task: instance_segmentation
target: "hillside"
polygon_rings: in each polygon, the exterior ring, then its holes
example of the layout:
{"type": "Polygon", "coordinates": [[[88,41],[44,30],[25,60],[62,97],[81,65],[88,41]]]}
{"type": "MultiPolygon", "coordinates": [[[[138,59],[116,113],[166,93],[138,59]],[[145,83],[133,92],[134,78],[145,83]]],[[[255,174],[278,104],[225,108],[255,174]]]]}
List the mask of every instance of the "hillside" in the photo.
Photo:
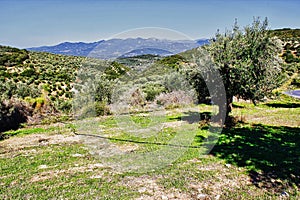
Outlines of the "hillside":
{"type": "Polygon", "coordinates": [[[1,86],[1,97],[8,99],[12,97],[15,97],[23,99],[26,97],[30,97],[34,98],[40,96],[44,91],[48,94],[51,100],[67,99],[71,97],[71,84],[76,75],[76,72],[80,65],[85,59],[84,57],[77,57],[57,55],[48,53],[44,53],[30,52],[26,50],[21,50],[14,48],[0,46],[1,64],[0,62],[1,86]]]}
{"type": "Polygon", "coordinates": [[[272,36],[276,36],[280,38],[282,40],[289,40],[295,38],[295,39],[299,39],[300,37],[300,29],[292,29],[288,28],[285,28],[281,29],[277,29],[271,30],[271,34],[272,36]]]}
{"type": "Polygon", "coordinates": [[[276,29],[271,31],[271,36],[273,36],[277,37],[281,40],[283,41],[283,48],[284,50],[282,55],[286,62],[289,63],[300,63],[300,29],[293,29],[286,28],[282,29],[276,29]]]}
{"type": "MultiPolygon", "coordinates": [[[[163,67],[168,66],[167,63],[159,62],[162,58],[158,56],[148,55],[144,55],[126,58],[119,58],[115,61],[107,61],[91,58],[60,55],[43,52],[34,52],[8,47],[0,46],[1,59],[0,72],[1,77],[0,82],[0,89],[1,99],[4,103],[2,107],[4,114],[8,116],[11,109],[18,107],[19,101],[26,102],[31,109],[34,115],[38,115],[40,120],[53,114],[56,115],[60,113],[69,114],[73,106],[73,98],[76,92],[80,92],[85,86],[85,84],[89,84],[89,79],[93,80],[92,85],[87,86],[96,89],[91,94],[99,104],[96,109],[96,115],[102,115],[108,112],[107,108],[107,104],[112,102],[112,93],[115,87],[124,90],[129,90],[137,87],[141,89],[141,94],[145,100],[154,100],[162,91],[168,91],[177,86],[170,82],[178,78],[178,73],[174,75],[172,67],[163,67]],[[126,74],[124,78],[117,81],[120,76],[126,74]],[[171,83],[166,83],[167,80],[171,83]]],[[[30,110],[29,108],[25,108],[22,103],[21,110],[30,110]]],[[[26,116],[23,116],[25,121],[26,116]]]]}
{"type": "Polygon", "coordinates": [[[283,51],[281,55],[285,62],[288,70],[292,78],[288,81],[286,85],[290,85],[285,89],[291,89],[300,88],[300,29],[296,29],[284,28],[285,29],[280,29],[272,30],[270,35],[278,37],[279,39],[283,41],[283,51]]]}
{"type": "MultiPolygon", "coordinates": [[[[5,124],[9,124],[9,120],[13,123],[15,119],[10,119],[5,122],[5,116],[10,116],[17,112],[22,114],[23,110],[30,111],[34,115],[38,115],[42,120],[43,116],[49,116],[56,113],[70,113],[72,106],[72,100],[74,93],[74,85],[76,78],[78,79],[78,70],[85,65],[101,66],[99,72],[104,74],[106,79],[113,79],[119,76],[119,73],[123,73],[125,66],[114,62],[103,61],[96,59],[80,57],[60,55],[43,52],[32,52],[15,48],[3,46],[0,46],[0,96],[1,106],[0,121],[1,131],[5,124]],[[29,105],[24,105],[24,102],[29,105]]],[[[25,118],[21,121],[23,122],[27,116],[15,116],[19,118],[25,118]]]]}

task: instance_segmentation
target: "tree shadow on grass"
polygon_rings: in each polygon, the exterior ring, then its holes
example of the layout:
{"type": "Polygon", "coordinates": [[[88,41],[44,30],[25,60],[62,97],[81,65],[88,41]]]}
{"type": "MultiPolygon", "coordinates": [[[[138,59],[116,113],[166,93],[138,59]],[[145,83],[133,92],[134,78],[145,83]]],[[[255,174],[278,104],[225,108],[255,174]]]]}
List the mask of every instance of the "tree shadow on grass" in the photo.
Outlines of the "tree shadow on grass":
{"type": "Polygon", "coordinates": [[[300,103],[266,103],[265,105],[269,106],[267,107],[282,108],[298,108],[300,107],[300,103]]]}
{"type": "Polygon", "coordinates": [[[198,123],[200,122],[198,121],[206,120],[210,120],[212,116],[212,113],[210,112],[199,112],[187,111],[189,112],[184,112],[182,116],[175,117],[169,118],[172,120],[185,121],[189,123],[189,124],[198,123]]]}
{"type": "Polygon", "coordinates": [[[285,187],[295,185],[300,189],[300,128],[287,127],[283,126],[267,126],[259,124],[255,124],[255,125],[238,128],[227,128],[223,129],[223,132],[219,139],[218,143],[210,153],[224,159],[229,163],[231,163],[241,167],[246,167],[253,183],[257,186],[275,190],[281,190],[285,187]]]}

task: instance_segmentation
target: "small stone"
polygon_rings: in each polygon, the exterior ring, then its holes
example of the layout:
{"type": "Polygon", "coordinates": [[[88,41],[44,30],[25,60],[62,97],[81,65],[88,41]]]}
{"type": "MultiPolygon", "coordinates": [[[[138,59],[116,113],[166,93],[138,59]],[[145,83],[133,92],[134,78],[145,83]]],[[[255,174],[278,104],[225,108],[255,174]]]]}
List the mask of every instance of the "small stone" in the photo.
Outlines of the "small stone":
{"type": "Polygon", "coordinates": [[[161,198],[163,200],[168,200],[168,197],[164,195],[162,195],[161,198]]]}
{"type": "Polygon", "coordinates": [[[200,199],[198,200],[202,199],[206,199],[207,195],[205,194],[199,194],[197,195],[197,199],[200,199]]]}
{"type": "Polygon", "coordinates": [[[202,188],[198,188],[197,190],[199,194],[200,193],[202,192],[202,188]]]}
{"type": "Polygon", "coordinates": [[[49,167],[46,165],[41,165],[37,168],[42,169],[47,169],[49,167]]]}
{"type": "Polygon", "coordinates": [[[215,200],[219,200],[221,195],[216,195],[215,198],[215,200]]]}
{"type": "Polygon", "coordinates": [[[290,178],[294,178],[293,179],[297,177],[293,174],[289,175],[292,177],[290,178]]]}
{"type": "Polygon", "coordinates": [[[98,168],[103,168],[104,166],[104,165],[100,163],[96,163],[92,165],[93,167],[98,168]]]}
{"type": "Polygon", "coordinates": [[[229,168],[231,167],[231,164],[225,164],[226,167],[229,168]]]}
{"type": "Polygon", "coordinates": [[[169,194],[168,195],[168,199],[174,199],[175,197],[176,196],[172,193],[171,193],[169,194]]]}
{"type": "Polygon", "coordinates": [[[143,193],[146,192],[147,189],[144,187],[140,188],[138,190],[139,193],[143,193]]]}
{"type": "Polygon", "coordinates": [[[103,176],[99,175],[95,175],[90,177],[92,179],[99,179],[103,176]]]}
{"type": "Polygon", "coordinates": [[[275,183],[275,179],[272,178],[270,181],[273,183],[275,183]]]}
{"type": "Polygon", "coordinates": [[[84,157],[84,155],[76,153],[77,154],[72,154],[72,157],[84,157]]]}

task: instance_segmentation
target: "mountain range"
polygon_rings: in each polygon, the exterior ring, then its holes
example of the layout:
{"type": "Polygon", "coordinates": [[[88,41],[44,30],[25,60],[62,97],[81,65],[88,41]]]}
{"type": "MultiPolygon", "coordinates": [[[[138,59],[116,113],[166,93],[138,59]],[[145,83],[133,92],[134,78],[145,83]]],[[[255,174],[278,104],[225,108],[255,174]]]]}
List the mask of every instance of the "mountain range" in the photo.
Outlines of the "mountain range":
{"type": "Polygon", "coordinates": [[[209,39],[202,39],[193,41],[191,40],[173,40],[150,38],[129,38],[125,39],[118,39],[102,40],[95,42],[90,43],[80,42],[74,42],[76,43],[68,42],[61,43],[53,46],[46,46],[27,48],[27,50],[34,51],[43,52],[47,52],[57,54],[77,56],[85,56],[103,59],[112,59],[122,57],[129,57],[142,55],[149,54],[161,56],[166,56],[175,54],[204,45],[209,43],[209,39]]]}

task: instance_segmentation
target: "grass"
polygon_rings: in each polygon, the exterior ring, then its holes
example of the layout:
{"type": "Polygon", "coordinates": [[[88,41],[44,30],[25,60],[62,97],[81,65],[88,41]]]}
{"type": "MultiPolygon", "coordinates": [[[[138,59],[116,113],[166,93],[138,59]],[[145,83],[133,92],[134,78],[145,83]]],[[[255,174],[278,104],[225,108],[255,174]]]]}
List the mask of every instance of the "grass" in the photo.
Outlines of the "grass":
{"type": "MultiPolygon", "coordinates": [[[[300,177],[300,150],[299,146],[300,136],[300,110],[299,101],[288,99],[278,101],[273,101],[260,104],[256,107],[246,103],[235,103],[234,116],[241,118],[245,121],[231,128],[224,128],[217,143],[209,154],[203,154],[203,148],[192,148],[196,145],[200,147],[208,136],[207,128],[195,129],[198,125],[192,120],[198,112],[200,119],[205,119],[213,109],[209,106],[200,105],[197,112],[192,112],[176,110],[168,110],[166,117],[156,118],[156,123],[164,123],[163,127],[153,135],[134,134],[120,128],[120,122],[112,116],[96,118],[93,124],[104,131],[99,135],[113,138],[109,140],[101,138],[74,136],[70,125],[64,125],[54,128],[50,126],[23,129],[13,132],[9,132],[10,138],[0,142],[0,148],[4,149],[0,155],[0,199],[7,199],[127,199],[144,198],[159,199],[167,198],[174,199],[195,199],[199,198],[214,199],[299,199],[300,177]],[[172,162],[162,163],[163,167],[142,171],[131,169],[132,165],[149,169],[163,151],[163,156],[175,155],[178,150],[178,156],[172,162]],[[173,144],[189,144],[189,147],[168,146],[176,136],[179,142],[173,144]],[[58,135],[69,140],[52,142],[58,135]],[[113,155],[107,158],[103,157],[107,151],[113,155]],[[123,167],[132,170],[119,170],[123,167]],[[30,139],[29,146],[25,141],[30,139]],[[91,148],[97,143],[96,149],[91,148]],[[35,135],[40,138],[31,137],[35,135]]],[[[153,121],[149,115],[139,113],[132,115],[128,118],[141,128],[146,129],[153,121]]]]}
{"type": "Polygon", "coordinates": [[[22,198],[29,199],[47,199],[51,198],[78,199],[94,198],[101,197],[104,199],[117,199],[115,198],[129,199],[137,193],[122,186],[115,186],[119,178],[113,176],[111,181],[107,181],[109,174],[101,173],[104,171],[96,165],[95,160],[90,157],[87,150],[82,147],[82,145],[72,144],[74,145],[52,145],[44,147],[39,147],[39,153],[35,153],[22,155],[11,158],[2,158],[0,163],[1,169],[1,186],[0,197],[3,199],[17,199],[22,198]],[[101,174],[101,178],[94,175],[98,173],[101,174]],[[83,155],[83,157],[74,157],[78,154],[83,155]]]}
{"type": "Polygon", "coordinates": [[[249,123],[254,123],[258,124],[260,123],[266,125],[283,126],[300,127],[300,120],[299,116],[300,114],[299,110],[300,106],[300,100],[293,99],[284,95],[282,100],[276,100],[259,104],[257,107],[252,104],[244,103],[235,103],[234,105],[235,109],[233,111],[233,115],[238,117],[243,120],[245,120],[249,123]]]}
{"type": "Polygon", "coordinates": [[[211,153],[226,160],[228,162],[247,169],[253,182],[261,187],[268,187],[272,189],[278,186],[282,187],[286,184],[293,185],[300,185],[300,146],[297,144],[300,139],[300,127],[270,126],[258,124],[252,124],[237,128],[225,129],[222,134],[217,145],[216,145],[211,153]]]}

